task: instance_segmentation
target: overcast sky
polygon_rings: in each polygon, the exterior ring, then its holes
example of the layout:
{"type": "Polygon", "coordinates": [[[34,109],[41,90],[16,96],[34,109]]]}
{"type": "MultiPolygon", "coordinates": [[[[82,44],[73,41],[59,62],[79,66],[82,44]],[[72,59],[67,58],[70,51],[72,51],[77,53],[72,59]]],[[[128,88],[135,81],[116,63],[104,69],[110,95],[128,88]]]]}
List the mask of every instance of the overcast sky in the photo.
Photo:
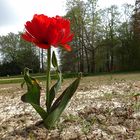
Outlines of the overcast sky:
{"type": "MultiPolygon", "coordinates": [[[[62,16],[65,15],[65,4],[66,0],[0,0],[0,35],[5,35],[10,32],[12,32],[16,33],[19,31],[23,31],[25,22],[32,19],[32,18],[35,13],[40,14],[45,14],[49,16],[53,16],[58,15],[62,16]]],[[[107,7],[113,4],[117,4],[119,6],[123,4],[124,3],[134,4],[135,2],[135,0],[99,0],[99,3],[98,3],[101,8],[107,7]]]]}

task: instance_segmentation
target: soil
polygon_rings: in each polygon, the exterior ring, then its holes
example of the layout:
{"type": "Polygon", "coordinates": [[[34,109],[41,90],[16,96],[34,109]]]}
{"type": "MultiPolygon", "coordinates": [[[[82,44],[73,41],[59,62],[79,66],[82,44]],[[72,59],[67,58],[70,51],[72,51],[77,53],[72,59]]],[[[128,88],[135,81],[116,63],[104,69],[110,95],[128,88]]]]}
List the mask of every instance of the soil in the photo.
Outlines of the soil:
{"type": "MultiPolygon", "coordinates": [[[[40,117],[28,103],[24,103],[20,100],[21,96],[26,92],[26,88],[22,89],[19,84],[6,84],[0,85],[0,139],[3,140],[61,140],[140,140],[140,96],[139,98],[140,90],[140,74],[136,75],[103,76],[87,77],[82,78],[80,85],[78,89],[70,102],[65,110],[62,114],[58,122],[55,127],[51,130],[47,130],[43,125],[40,117]]],[[[64,81],[60,94],[71,82],[75,79],[68,79],[64,81]]],[[[44,102],[45,91],[44,88],[45,82],[41,83],[42,87],[41,96],[41,102],[45,103],[44,102]]]]}

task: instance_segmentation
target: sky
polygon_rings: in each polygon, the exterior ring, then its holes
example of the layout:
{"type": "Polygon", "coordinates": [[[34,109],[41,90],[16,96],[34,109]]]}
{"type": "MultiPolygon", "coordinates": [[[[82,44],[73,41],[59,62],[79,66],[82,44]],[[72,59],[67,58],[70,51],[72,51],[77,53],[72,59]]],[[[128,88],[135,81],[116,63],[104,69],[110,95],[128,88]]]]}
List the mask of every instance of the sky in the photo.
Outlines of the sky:
{"type": "MultiPolygon", "coordinates": [[[[62,16],[66,14],[65,6],[66,0],[0,0],[0,35],[5,35],[11,32],[17,33],[19,31],[23,31],[25,22],[31,20],[34,14],[45,14],[51,17],[57,15],[58,15],[62,16]]],[[[135,0],[99,0],[98,4],[100,7],[101,8],[109,7],[110,5],[115,4],[119,6],[125,3],[133,4],[134,6],[135,0]]]]}

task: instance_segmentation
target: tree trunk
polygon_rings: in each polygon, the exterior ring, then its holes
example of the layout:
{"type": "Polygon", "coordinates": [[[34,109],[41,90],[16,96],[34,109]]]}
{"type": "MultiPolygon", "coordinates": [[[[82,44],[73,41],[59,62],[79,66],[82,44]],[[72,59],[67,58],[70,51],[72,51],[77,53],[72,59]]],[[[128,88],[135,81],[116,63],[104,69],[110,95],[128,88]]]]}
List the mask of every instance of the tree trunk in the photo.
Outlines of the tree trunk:
{"type": "Polygon", "coordinates": [[[90,72],[93,73],[95,72],[95,51],[93,50],[91,54],[91,68],[90,72]]]}
{"type": "Polygon", "coordinates": [[[85,54],[87,65],[87,72],[90,72],[90,66],[88,54],[87,49],[85,49],[85,54]]]}
{"type": "Polygon", "coordinates": [[[106,60],[106,68],[107,72],[110,72],[110,57],[108,52],[107,51],[106,60]]]}
{"type": "Polygon", "coordinates": [[[111,54],[110,67],[110,71],[114,71],[114,55],[112,50],[111,54]]]}

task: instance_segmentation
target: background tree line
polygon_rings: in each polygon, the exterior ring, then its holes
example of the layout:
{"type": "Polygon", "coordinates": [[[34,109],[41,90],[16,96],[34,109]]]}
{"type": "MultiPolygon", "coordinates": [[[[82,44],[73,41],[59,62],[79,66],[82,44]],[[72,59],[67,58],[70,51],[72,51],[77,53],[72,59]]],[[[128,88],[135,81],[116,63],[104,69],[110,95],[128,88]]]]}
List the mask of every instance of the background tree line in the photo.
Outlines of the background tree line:
{"type": "Polygon", "coordinates": [[[24,68],[27,67],[31,68],[34,73],[37,72],[39,72],[40,68],[40,60],[39,53],[40,51],[30,43],[26,42],[22,39],[21,38],[21,33],[18,34],[10,33],[8,35],[4,36],[0,36],[0,50],[1,54],[0,72],[0,76],[11,75],[20,74],[22,73],[24,68]]]}
{"type": "Polygon", "coordinates": [[[108,8],[104,9],[98,9],[98,0],[87,0],[86,2],[81,0],[67,0],[67,12],[66,17],[70,19],[71,21],[72,30],[75,35],[74,39],[71,45],[73,49],[71,53],[63,51],[60,51],[61,63],[62,71],[85,72],[89,73],[100,72],[125,71],[140,70],[140,9],[140,0],[137,0],[135,6],[127,4],[122,5],[121,9],[114,5],[108,8]]]}
{"type": "MultiPolygon", "coordinates": [[[[120,9],[115,5],[105,9],[99,9],[97,0],[88,0],[84,1],[80,0],[67,0],[67,6],[66,4],[67,12],[65,17],[70,19],[71,23],[71,29],[75,36],[71,44],[72,48],[71,52],[64,51],[63,49],[58,49],[61,67],[63,72],[83,72],[87,73],[102,72],[127,71],[140,70],[140,0],[136,0],[135,6],[124,4],[120,9]]],[[[45,51],[36,47],[32,44],[25,41],[20,37],[21,33],[16,34],[10,33],[4,36],[0,36],[0,76],[20,74],[26,66],[27,67],[31,68],[33,72],[43,72],[45,68],[45,63],[46,58],[45,51]]]]}

